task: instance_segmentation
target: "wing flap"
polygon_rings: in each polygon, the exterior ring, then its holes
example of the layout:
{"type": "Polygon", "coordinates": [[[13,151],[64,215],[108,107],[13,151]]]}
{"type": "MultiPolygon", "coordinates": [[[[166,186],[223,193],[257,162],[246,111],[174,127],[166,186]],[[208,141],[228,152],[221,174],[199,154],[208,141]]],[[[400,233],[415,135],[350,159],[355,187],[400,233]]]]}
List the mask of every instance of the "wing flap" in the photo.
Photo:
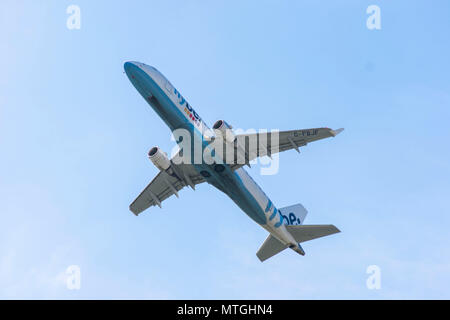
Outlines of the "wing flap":
{"type": "Polygon", "coordinates": [[[178,196],[178,191],[189,184],[193,188],[198,184],[205,182],[204,178],[198,173],[192,165],[182,163],[176,158],[181,156],[178,154],[172,159],[176,163],[181,163],[177,164],[172,163],[171,167],[166,171],[160,171],[154,179],[150,183],[131,204],[129,208],[136,215],[138,215],[145,210],[152,206],[156,206],[157,205],[161,207],[161,203],[172,195],[178,196]]]}
{"type": "Polygon", "coordinates": [[[156,205],[161,206],[161,203],[172,195],[175,194],[173,190],[169,185],[169,182],[173,188],[177,191],[181,190],[184,186],[180,180],[169,175],[163,171],[158,173],[158,174],[130,205],[130,210],[136,215],[137,215],[151,206],[155,206],[156,205]]]}
{"type": "MultiPolygon", "coordinates": [[[[233,163],[231,166],[234,170],[243,166],[249,163],[256,158],[266,156],[293,149],[300,153],[299,148],[307,145],[308,143],[335,136],[344,130],[343,128],[335,130],[328,128],[314,128],[310,129],[306,129],[275,132],[242,134],[236,136],[236,141],[233,153],[238,154],[242,151],[246,156],[239,158],[246,161],[244,163],[233,163]]],[[[239,159],[238,155],[235,159],[239,159]]]]}

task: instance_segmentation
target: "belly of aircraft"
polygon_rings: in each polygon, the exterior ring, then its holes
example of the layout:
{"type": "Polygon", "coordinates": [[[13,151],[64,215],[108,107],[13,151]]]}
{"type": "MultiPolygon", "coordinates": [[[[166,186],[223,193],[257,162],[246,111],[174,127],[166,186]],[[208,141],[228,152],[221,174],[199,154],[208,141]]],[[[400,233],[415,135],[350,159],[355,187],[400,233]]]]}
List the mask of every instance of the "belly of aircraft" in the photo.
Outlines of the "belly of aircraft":
{"type": "Polygon", "coordinates": [[[264,203],[268,202],[262,198],[263,195],[254,192],[248,185],[249,181],[246,181],[247,177],[246,173],[242,174],[243,169],[239,169],[233,172],[228,166],[227,169],[218,177],[215,179],[220,179],[220,185],[218,186],[214,183],[209,182],[228,195],[248,216],[260,225],[265,225],[267,221],[264,210],[264,203]]]}
{"type": "MultiPolygon", "coordinates": [[[[215,170],[214,165],[209,165],[203,164],[197,165],[193,165],[200,174],[204,171],[208,171],[211,177],[204,177],[207,181],[221,191],[225,193],[251,218],[260,225],[266,225],[267,219],[264,210],[268,200],[256,184],[242,168],[232,171],[229,166],[225,166],[225,170],[219,172],[215,170]]],[[[178,128],[184,128],[191,131],[193,141],[201,138],[201,133],[194,132],[195,129],[187,121],[178,110],[178,109],[157,84],[152,81],[148,76],[142,74],[136,87],[141,94],[163,120],[168,125],[172,131],[178,128]]],[[[205,147],[205,140],[199,143],[205,147]]],[[[191,150],[192,155],[194,150],[191,150]]]]}

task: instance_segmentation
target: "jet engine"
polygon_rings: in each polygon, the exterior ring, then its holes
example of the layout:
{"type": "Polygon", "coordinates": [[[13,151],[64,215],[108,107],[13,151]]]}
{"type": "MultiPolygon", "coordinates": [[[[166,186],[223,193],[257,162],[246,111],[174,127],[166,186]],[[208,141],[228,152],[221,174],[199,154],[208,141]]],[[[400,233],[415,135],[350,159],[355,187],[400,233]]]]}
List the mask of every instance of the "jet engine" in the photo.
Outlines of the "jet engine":
{"type": "Polygon", "coordinates": [[[153,164],[161,171],[166,170],[171,166],[171,163],[166,153],[163,152],[158,146],[151,148],[148,154],[149,157],[153,164]]]}
{"type": "Polygon", "coordinates": [[[214,123],[213,128],[215,131],[219,131],[222,135],[225,141],[229,142],[229,143],[233,142],[236,138],[234,134],[231,129],[233,127],[223,120],[219,120],[214,123]]]}

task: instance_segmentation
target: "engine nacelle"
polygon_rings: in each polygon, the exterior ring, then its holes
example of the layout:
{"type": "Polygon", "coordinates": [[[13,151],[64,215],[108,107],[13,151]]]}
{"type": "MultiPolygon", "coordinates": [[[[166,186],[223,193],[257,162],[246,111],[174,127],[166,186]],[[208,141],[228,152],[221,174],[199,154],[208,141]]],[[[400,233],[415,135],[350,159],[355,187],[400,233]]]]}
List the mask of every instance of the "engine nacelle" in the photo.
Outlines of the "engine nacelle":
{"type": "Polygon", "coordinates": [[[219,120],[214,123],[213,128],[215,131],[219,131],[222,135],[225,141],[232,143],[236,138],[232,130],[232,126],[229,125],[226,121],[222,120],[219,120]]]}
{"type": "Polygon", "coordinates": [[[153,164],[161,171],[166,170],[171,166],[171,163],[166,153],[163,152],[158,146],[151,148],[148,154],[149,157],[153,164]]]}

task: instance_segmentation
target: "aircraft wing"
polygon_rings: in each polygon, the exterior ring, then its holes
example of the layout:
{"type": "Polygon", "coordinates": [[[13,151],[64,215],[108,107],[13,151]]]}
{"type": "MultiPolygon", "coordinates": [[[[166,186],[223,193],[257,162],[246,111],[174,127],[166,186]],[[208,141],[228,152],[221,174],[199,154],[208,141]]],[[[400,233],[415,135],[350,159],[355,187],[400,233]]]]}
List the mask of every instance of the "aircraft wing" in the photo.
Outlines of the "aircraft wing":
{"type": "Polygon", "coordinates": [[[236,158],[235,164],[231,165],[234,170],[247,164],[251,161],[259,157],[266,156],[270,156],[276,153],[292,149],[296,149],[296,151],[300,153],[299,148],[307,145],[308,143],[330,137],[334,137],[345,129],[342,128],[335,130],[328,128],[313,128],[311,129],[304,129],[278,132],[278,139],[276,138],[276,134],[272,137],[274,133],[268,132],[266,134],[256,133],[245,134],[237,135],[234,145],[235,153],[237,155],[241,152],[242,157],[240,158],[245,161],[245,163],[239,162],[236,155],[236,158]]]}
{"type": "Polygon", "coordinates": [[[172,164],[172,169],[170,174],[169,171],[160,171],[157,175],[135,200],[130,204],[130,210],[136,215],[138,215],[149,207],[158,205],[160,208],[162,202],[174,194],[178,197],[178,191],[186,186],[190,186],[194,189],[196,185],[206,181],[204,179],[200,174],[199,175],[192,165],[188,164],[177,164],[179,165],[172,164]]]}

